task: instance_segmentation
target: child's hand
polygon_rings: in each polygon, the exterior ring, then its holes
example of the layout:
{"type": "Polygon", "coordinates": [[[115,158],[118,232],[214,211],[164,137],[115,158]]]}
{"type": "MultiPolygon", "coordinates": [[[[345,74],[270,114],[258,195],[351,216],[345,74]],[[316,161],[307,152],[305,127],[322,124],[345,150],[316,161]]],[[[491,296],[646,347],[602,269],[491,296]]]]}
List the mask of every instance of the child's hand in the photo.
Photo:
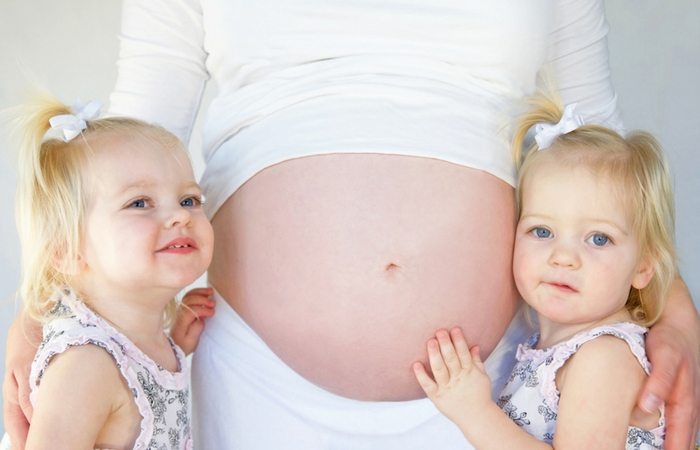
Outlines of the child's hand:
{"type": "Polygon", "coordinates": [[[181,347],[187,356],[195,350],[204,327],[204,319],[213,316],[215,303],[211,296],[213,293],[213,288],[195,288],[187,293],[184,297],[176,319],[170,333],[172,338],[179,347],[181,347]]]}
{"type": "Polygon", "coordinates": [[[435,338],[431,338],[427,343],[428,358],[434,379],[429,375],[421,362],[414,363],[413,368],[416,378],[428,397],[444,415],[459,424],[462,418],[469,419],[473,411],[477,414],[486,404],[491,403],[491,384],[480,357],[478,347],[469,348],[461,329],[453,328],[449,333],[445,330],[437,330],[435,338]]]}

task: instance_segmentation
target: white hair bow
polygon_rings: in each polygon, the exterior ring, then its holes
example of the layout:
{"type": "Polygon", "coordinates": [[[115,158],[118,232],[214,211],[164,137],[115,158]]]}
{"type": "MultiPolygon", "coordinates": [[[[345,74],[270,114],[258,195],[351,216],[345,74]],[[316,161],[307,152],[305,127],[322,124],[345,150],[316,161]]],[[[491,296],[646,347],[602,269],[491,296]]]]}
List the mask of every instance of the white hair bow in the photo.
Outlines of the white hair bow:
{"type": "Polygon", "coordinates": [[[555,124],[543,123],[535,125],[535,139],[540,150],[548,148],[554,141],[558,137],[573,131],[585,124],[583,117],[575,113],[576,103],[566,106],[559,122],[555,124]]]}
{"type": "Polygon", "coordinates": [[[99,115],[100,109],[102,105],[99,101],[93,100],[84,105],[80,101],[76,101],[71,110],[73,114],[65,114],[53,116],[49,120],[52,130],[57,130],[62,132],[64,142],[69,142],[87,128],[87,121],[95,118],[99,115]]]}

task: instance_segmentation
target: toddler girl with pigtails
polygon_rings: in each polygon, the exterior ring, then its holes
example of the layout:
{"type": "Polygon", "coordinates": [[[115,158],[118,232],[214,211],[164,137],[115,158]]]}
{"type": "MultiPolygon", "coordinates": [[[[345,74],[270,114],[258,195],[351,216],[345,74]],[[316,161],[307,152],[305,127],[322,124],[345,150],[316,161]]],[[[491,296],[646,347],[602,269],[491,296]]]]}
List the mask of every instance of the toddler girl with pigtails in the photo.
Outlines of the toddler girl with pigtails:
{"type": "Polygon", "coordinates": [[[497,401],[491,399],[491,386],[477,347],[469,348],[461,329],[440,330],[426,343],[431,376],[421,362],[414,363],[414,372],[422,388],[439,409],[457,425],[476,449],[663,449],[664,433],[664,408],[648,413],[636,406],[637,395],[651,368],[645,353],[645,332],[661,315],[668,288],[676,273],[673,202],[669,171],[659,144],[648,133],[636,132],[625,137],[576,114],[574,104],[562,110],[554,100],[544,96],[532,100],[533,109],[521,119],[513,144],[520,174],[517,195],[519,210],[513,265],[515,282],[526,304],[536,312],[539,331],[518,347],[516,365],[497,401]],[[535,127],[535,142],[521,158],[526,133],[535,127]]]}
{"type": "MultiPolygon", "coordinates": [[[[184,351],[163,331],[173,318],[175,295],[205,272],[212,257],[213,231],[202,209],[202,196],[184,147],[175,136],[160,127],[129,118],[97,118],[100,104],[93,102],[72,109],[47,95],[21,109],[18,119],[21,137],[17,219],[22,249],[22,295],[26,316],[43,321],[43,338],[31,367],[30,382],[33,411],[26,449],[191,449],[188,374],[184,351]]],[[[178,320],[173,336],[191,352],[203,327],[200,319],[214,314],[207,290],[199,289],[188,298],[189,308],[178,320]]]]}

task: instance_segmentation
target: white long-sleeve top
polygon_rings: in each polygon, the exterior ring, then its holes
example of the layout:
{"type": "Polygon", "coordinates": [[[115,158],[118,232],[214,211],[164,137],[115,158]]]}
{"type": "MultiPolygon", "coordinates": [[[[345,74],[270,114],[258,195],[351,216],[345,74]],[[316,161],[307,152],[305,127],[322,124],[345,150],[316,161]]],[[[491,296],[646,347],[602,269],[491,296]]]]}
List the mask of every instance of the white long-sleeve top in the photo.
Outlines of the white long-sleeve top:
{"type": "Polygon", "coordinates": [[[203,129],[203,151],[206,167],[202,180],[210,215],[245,181],[269,165],[301,156],[341,152],[402,154],[435,158],[486,171],[514,185],[515,179],[509,144],[508,126],[523,97],[533,93],[543,68],[565,103],[578,102],[578,112],[615,127],[619,126],[608,64],[606,36],[608,29],[601,0],[159,0],[124,0],[118,82],[110,100],[110,113],[128,115],[159,123],[188,142],[208,78],[216,82],[217,94],[208,109],[203,129]]]}

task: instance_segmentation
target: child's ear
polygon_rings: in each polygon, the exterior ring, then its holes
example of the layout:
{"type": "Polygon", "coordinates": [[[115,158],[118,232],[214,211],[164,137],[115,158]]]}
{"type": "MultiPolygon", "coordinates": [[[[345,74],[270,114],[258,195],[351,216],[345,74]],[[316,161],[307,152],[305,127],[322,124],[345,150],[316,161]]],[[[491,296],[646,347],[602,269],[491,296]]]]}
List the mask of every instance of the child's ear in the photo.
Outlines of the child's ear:
{"type": "Polygon", "coordinates": [[[652,278],[655,272],[653,260],[651,257],[644,257],[638,264],[636,271],[632,280],[632,286],[636,289],[640,290],[644,288],[648,285],[652,278]]]}
{"type": "Polygon", "coordinates": [[[64,275],[73,276],[77,275],[82,272],[85,267],[85,263],[84,260],[80,254],[73,257],[66,255],[65,250],[55,249],[53,253],[52,262],[52,266],[55,270],[64,275]]]}

